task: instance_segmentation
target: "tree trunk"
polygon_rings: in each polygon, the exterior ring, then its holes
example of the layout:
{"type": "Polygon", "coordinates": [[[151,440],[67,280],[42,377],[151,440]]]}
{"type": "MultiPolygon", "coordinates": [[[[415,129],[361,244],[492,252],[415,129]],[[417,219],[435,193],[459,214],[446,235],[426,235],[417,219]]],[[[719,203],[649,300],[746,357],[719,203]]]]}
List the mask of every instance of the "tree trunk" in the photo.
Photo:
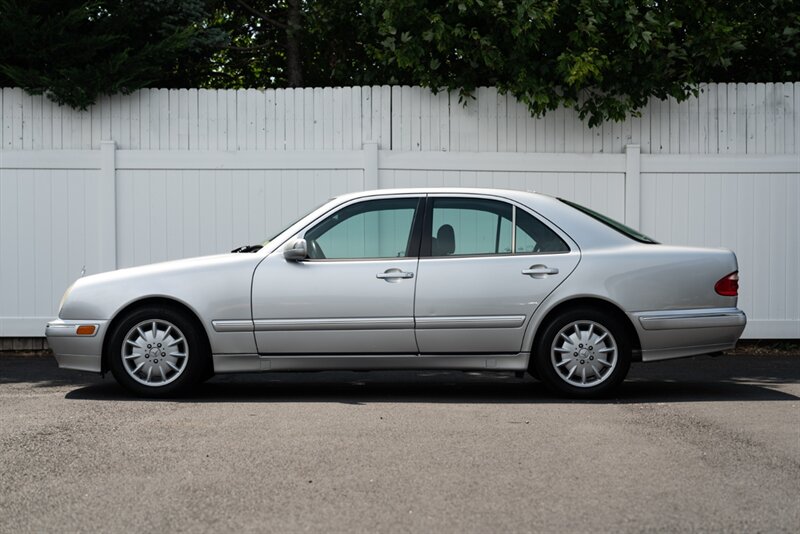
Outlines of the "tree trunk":
{"type": "Polygon", "coordinates": [[[287,0],[288,11],[286,35],[287,65],[287,79],[289,87],[300,87],[303,85],[302,64],[300,53],[300,47],[299,38],[301,26],[301,19],[300,0],[287,0]]]}

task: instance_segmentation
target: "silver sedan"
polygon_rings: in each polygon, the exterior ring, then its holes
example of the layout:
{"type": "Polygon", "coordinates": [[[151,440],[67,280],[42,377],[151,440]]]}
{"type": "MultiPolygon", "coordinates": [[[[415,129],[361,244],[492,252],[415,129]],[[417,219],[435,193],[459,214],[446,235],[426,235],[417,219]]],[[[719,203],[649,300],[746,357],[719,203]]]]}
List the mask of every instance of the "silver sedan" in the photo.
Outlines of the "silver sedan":
{"type": "Polygon", "coordinates": [[[610,395],[624,379],[632,361],[652,361],[718,352],[734,347],[746,324],[745,314],[737,308],[738,270],[735,254],[727,250],[666,246],[598,213],[568,201],[528,192],[479,189],[374,190],[337,197],[261,245],[239,247],[233,253],[130,268],[81,278],[65,293],[57,320],[47,324],[46,335],[61,368],[110,373],[129,391],[142,396],[175,396],[218,372],[402,369],[439,369],[530,372],[556,393],[580,398],[610,395]]]}

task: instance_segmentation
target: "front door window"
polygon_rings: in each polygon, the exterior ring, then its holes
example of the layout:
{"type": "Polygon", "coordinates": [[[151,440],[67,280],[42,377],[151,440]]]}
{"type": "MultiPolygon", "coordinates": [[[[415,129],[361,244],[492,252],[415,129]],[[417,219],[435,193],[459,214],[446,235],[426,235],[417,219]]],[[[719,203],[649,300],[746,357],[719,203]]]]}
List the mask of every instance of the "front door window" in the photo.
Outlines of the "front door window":
{"type": "Polygon", "coordinates": [[[416,256],[416,251],[412,249],[412,232],[414,217],[418,202],[417,198],[398,198],[363,202],[346,207],[327,218],[306,233],[305,238],[308,244],[309,259],[363,259],[398,258],[416,256]]]}

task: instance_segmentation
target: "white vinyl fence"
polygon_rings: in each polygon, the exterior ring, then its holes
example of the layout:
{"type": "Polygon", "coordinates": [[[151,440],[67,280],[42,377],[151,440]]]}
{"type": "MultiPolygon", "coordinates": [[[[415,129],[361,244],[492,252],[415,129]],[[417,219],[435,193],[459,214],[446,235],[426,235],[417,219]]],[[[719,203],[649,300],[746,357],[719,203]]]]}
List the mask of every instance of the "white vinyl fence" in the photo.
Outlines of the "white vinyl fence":
{"type": "Polygon", "coordinates": [[[531,119],[521,105],[489,88],[479,90],[476,99],[463,108],[456,95],[436,94],[414,87],[365,87],[258,91],[150,90],[108,98],[86,112],[72,111],[14,89],[2,89],[0,169],[0,337],[42,336],[44,323],[55,315],[63,291],[85,269],[87,273],[228,250],[240,244],[260,242],[314,206],[337,194],[364,189],[440,185],[529,189],[573,199],[638,228],[665,243],[727,247],[738,252],[741,280],[740,305],[750,317],[745,338],[800,338],[800,84],[707,84],[699,96],[685,103],[653,101],[638,118],[587,129],[570,110],[558,110],[540,119],[531,119]]]}

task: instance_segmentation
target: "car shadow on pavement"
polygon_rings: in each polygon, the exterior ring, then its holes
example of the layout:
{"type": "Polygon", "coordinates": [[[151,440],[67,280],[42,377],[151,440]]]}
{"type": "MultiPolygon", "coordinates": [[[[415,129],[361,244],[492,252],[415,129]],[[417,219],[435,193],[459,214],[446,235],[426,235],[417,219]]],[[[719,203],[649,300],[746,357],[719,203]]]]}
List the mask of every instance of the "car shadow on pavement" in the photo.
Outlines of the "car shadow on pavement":
{"type": "Polygon", "coordinates": [[[635,380],[625,382],[614,397],[600,400],[582,401],[557,397],[548,391],[542,383],[530,378],[518,379],[509,374],[504,382],[498,375],[483,374],[467,381],[457,372],[448,372],[438,375],[435,381],[420,380],[418,373],[405,373],[392,379],[370,377],[368,373],[320,373],[320,380],[309,380],[306,374],[284,373],[265,379],[250,377],[231,380],[213,380],[196,388],[188,397],[176,399],[141,399],[130,395],[113,381],[85,386],[69,392],[65,398],[75,400],[101,400],[190,403],[265,402],[306,403],[310,402],[356,404],[395,402],[422,403],[504,403],[515,404],[588,402],[621,403],[751,401],[800,400],[798,396],[775,389],[772,383],[764,384],[732,381],[702,382],[635,380]]]}
{"type": "MultiPolygon", "coordinates": [[[[59,370],[52,359],[42,358],[0,359],[0,387],[9,384],[39,388],[74,386],[64,397],[70,400],[212,403],[233,402],[331,402],[358,404],[390,402],[451,403],[550,403],[583,402],[560,398],[550,393],[543,384],[530,377],[518,378],[510,373],[436,371],[279,373],[219,375],[199,386],[184,398],[159,400],[140,399],[127,393],[108,375],[104,378],[91,374],[59,370]]],[[[799,400],[798,396],[786,391],[787,386],[800,384],[800,356],[754,356],[736,355],[719,358],[703,357],[649,364],[634,364],[626,381],[614,398],[588,402],[623,403],[750,401],[799,400]]]]}

